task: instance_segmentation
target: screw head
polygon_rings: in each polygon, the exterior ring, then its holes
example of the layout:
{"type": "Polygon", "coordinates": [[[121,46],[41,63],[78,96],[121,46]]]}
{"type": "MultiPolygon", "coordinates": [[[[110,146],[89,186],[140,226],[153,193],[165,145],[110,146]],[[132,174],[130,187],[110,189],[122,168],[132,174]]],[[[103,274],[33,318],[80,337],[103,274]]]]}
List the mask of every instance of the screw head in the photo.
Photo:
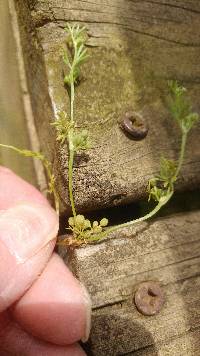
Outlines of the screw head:
{"type": "Polygon", "coordinates": [[[150,316],[155,315],[159,313],[165,301],[164,294],[159,284],[159,283],[152,281],[147,281],[149,282],[144,282],[139,285],[135,293],[134,300],[138,311],[144,315],[150,316]]]}
{"type": "Polygon", "coordinates": [[[121,127],[129,137],[135,140],[141,140],[145,138],[147,136],[149,128],[145,121],[141,115],[133,111],[131,111],[125,113],[121,121],[121,127]]]}

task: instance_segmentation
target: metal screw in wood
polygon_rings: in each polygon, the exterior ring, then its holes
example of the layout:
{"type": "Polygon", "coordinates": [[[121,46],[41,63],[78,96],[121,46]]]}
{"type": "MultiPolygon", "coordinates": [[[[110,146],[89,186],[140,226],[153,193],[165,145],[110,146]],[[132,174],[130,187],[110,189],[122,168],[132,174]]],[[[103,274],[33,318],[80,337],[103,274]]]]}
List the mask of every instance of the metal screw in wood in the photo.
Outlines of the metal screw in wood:
{"type": "Polygon", "coordinates": [[[155,315],[159,313],[163,305],[165,300],[164,293],[161,288],[158,282],[150,281],[146,282],[144,282],[139,285],[135,293],[134,300],[138,311],[144,315],[150,316],[155,315]]]}
{"type": "Polygon", "coordinates": [[[133,139],[136,140],[140,140],[144,139],[147,135],[149,130],[149,128],[144,119],[140,114],[133,111],[131,111],[125,113],[121,121],[121,127],[128,137],[133,139]]]}

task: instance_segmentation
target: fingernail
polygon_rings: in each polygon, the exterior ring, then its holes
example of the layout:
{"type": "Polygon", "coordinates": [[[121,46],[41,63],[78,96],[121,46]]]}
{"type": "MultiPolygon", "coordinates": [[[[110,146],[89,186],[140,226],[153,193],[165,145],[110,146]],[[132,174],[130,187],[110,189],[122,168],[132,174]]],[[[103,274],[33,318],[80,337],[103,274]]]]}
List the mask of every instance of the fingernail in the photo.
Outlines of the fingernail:
{"type": "Polygon", "coordinates": [[[82,343],[87,342],[87,341],[89,338],[91,327],[91,305],[92,307],[91,299],[87,290],[83,284],[81,284],[82,291],[83,295],[83,299],[86,307],[86,321],[85,330],[85,334],[81,339],[82,343]]]}
{"type": "Polygon", "coordinates": [[[10,254],[15,257],[17,263],[22,263],[34,255],[51,240],[56,237],[58,230],[58,217],[54,210],[48,206],[32,203],[21,203],[5,211],[0,216],[0,240],[7,248],[10,254]]]}

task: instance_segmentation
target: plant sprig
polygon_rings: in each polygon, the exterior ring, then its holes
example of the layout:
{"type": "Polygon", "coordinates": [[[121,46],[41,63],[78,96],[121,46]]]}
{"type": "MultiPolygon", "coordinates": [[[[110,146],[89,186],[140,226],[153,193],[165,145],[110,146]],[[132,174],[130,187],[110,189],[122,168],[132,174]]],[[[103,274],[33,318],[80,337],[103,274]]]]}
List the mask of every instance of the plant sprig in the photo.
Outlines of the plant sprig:
{"type": "MultiPolygon", "coordinates": [[[[192,108],[188,100],[185,95],[186,93],[186,89],[178,84],[177,81],[170,81],[168,84],[170,91],[170,109],[172,116],[178,123],[181,131],[181,144],[179,157],[178,162],[164,158],[161,159],[160,173],[155,177],[149,180],[148,187],[149,201],[152,197],[157,203],[154,209],[144,216],[132,221],[109,228],[106,230],[106,234],[108,234],[118,230],[135,224],[149,219],[155,215],[162,207],[168,203],[174,193],[174,185],[177,180],[180,171],[183,164],[186,146],[187,137],[190,131],[200,118],[197,113],[192,112],[192,108]]],[[[105,237],[105,233],[102,233],[100,238],[105,237]]]]}
{"type": "MultiPolygon", "coordinates": [[[[171,160],[161,157],[160,170],[158,175],[150,179],[148,183],[148,189],[149,200],[153,199],[156,203],[155,207],[147,214],[139,218],[113,227],[107,228],[108,222],[108,218],[103,218],[100,222],[96,221],[92,222],[84,216],[76,213],[73,191],[73,167],[74,157],[77,152],[90,148],[87,129],[79,131],[76,126],[74,114],[75,87],[79,79],[81,66],[88,58],[87,48],[85,47],[86,39],[86,32],[85,28],[78,25],[72,25],[67,24],[65,30],[67,34],[66,42],[67,46],[63,50],[63,60],[66,65],[67,72],[64,78],[64,84],[68,86],[70,94],[70,115],[64,112],[60,112],[56,120],[52,124],[56,131],[56,138],[62,146],[67,142],[69,155],[68,162],[68,185],[69,195],[73,216],[68,219],[68,229],[71,235],[58,243],[68,246],[96,242],[118,230],[152,218],[170,200],[174,193],[174,186],[176,182],[183,164],[188,134],[193,127],[199,120],[199,115],[193,111],[190,103],[186,96],[186,89],[178,84],[177,81],[169,81],[170,98],[169,107],[173,118],[179,126],[181,133],[181,142],[180,153],[178,161],[171,160]]],[[[9,145],[0,144],[1,147],[10,149],[26,157],[32,157],[40,160],[45,168],[48,179],[48,191],[54,195],[56,211],[59,212],[59,199],[55,185],[55,178],[51,164],[42,153],[19,148],[9,145]]]]}
{"type": "Polygon", "coordinates": [[[65,30],[67,33],[67,37],[66,41],[69,48],[70,46],[70,54],[66,47],[63,50],[63,60],[67,67],[68,72],[64,78],[64,83],[69,87],[70,91],[70,116],[69,120],[64,121],[63,114],[61,119],[55,124],[58,134],[58,139],[63,144],[67,139],[69,151],[68,170],[68,185],[70,202],[72,210],[73,216],[76,217],[76,212],[74,199],[73,194],[73,169],[74,155],[81,150],[85,150],[89,148],[88,134],[86,130],[77,131],[74,119],[74,104],[75,84],[76,84],[80,74],[80,66],[85,62],[88,57],[87,50],[85,46],[86,39],[84,27],[80,28],[79,25],[72,25],[67,24],[65,30]]]}
{"type": "Polygon", "coordinates": [[[58,113],[58,117],[57,118],[51,125],[55,127],[56,133],[56,140],[60,142],[62,146],[65,143],[68,137],[68,133],[70,129],[74,127],[74,124],[71,123],[66,112],[62,111],[58,113]]]}
{"type": "Polygon", "coordinates": [[[21,149],[11,145],[1,144],[0,143],[0,147],[8,149],[10,149],[21,155],[25,157],[30,157],[35,158],[41,161],[46,171],[47,176],[48,180],[48,192],[51,194],[53,194],[55,207],[57,214],[59,214],[59,198],[58,194],[56,190],[55,181],[55,176],[54,176],[51,164],[44,155],[40,152],[32,151],[33,150],[21,149]]]}
{"type": "MultiPolygon", "coordinates": [[[[137,223],[148,220],[158,213],[161,208],[169,202],[174,193],[174,185],[177,179],[183,164],[188,134],[193,127],[199,120],[199,114],[192,112],[192,108],[188,100],[185,95],[186,93],[186,89],[182,87],[175,81],[168,82],[170,93],[170,109],[172,116],[179,126],[181,131],[181,144],[178,162],[161,157],[160,172],[156,177],[149,180],[148,187],[149,200],[152,199],[158,204],[147,214],[137,219],[108,228],[104,231],[97,234],[96,233],[90,234],[83,239],[79,239],[78,244],[96,242],[107,236],[111,233],[115,232],[120,229],[131,226],[137,223]]],[[[69,244],[76,244],[76,235],[74,235],[74,239],[68,240],[66,239],[64,243],[69,244]]]]}
{"type": "Polygon", "coordinates": [[[86,47],[85,48],[86,38],[85,34],[86,32],[86,28],[84,27],[80,28],[80,26],[75,24],[71,26],[68,23],[65,29],[67,33],[67,42],[68,46],[72,49],[72,60],[70,60],[68,52],[65,50],[63,50],[63,59],[64,63],[68,66],[69,72],[70,73],[66,75],[64,79],[64,83],[70,86],[71,86],[72,83],[76,83],[80,75],[80,66],[85,62],[88,57],[88,55],[86,47]]]}

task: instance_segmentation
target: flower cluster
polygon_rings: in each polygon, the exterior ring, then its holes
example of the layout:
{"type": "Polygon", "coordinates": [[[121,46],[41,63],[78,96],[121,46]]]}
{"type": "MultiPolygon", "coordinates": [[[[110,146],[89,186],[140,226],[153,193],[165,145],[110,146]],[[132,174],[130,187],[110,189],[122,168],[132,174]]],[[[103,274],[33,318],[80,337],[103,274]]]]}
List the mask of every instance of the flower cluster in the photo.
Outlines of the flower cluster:
{"type": "Polygon", "coordinates": [[[99,221],[101,222],[95,221],[94,220],[92,224],[89,219],[87,219],[82,215],[79,214],[74,217],[70,217],[68,220],[69,226],[69,228],[73,233],[74,238],[81,240],[85,242],[91,238],[92,240],[92,235],[97,235],[99,234],[104,230],[102,229],[108,225],[108,220],[107,218],[103,218],[99,221]]]}

